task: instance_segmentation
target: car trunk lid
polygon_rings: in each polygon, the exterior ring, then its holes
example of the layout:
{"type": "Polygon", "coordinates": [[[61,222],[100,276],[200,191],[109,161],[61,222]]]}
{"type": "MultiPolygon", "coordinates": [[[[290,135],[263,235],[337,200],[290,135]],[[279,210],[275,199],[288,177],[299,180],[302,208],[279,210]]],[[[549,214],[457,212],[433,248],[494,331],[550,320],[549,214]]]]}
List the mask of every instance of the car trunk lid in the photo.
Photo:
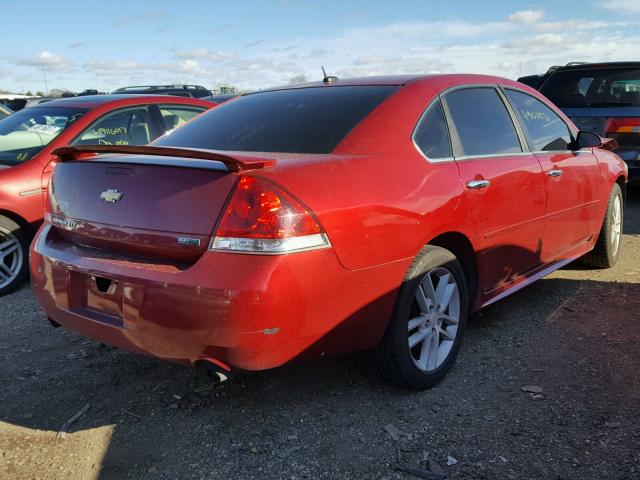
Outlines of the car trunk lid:
{"type": "Polygon", "coordinates": [[[81,156],[75,151],[72,157],[62,155],[63,161],[56,166],[49,196],[48,219],[62,238],[73,243],[107,250],[114,253],[184,261],[196,260],[206,249],[216,223],[236,179],[241,161],[231,163],[231,168],[221,161],[171,157],[154,154],[150,155],[104,156],[68,161],[80,157],[90,152],[83,151],[81,156]]]}

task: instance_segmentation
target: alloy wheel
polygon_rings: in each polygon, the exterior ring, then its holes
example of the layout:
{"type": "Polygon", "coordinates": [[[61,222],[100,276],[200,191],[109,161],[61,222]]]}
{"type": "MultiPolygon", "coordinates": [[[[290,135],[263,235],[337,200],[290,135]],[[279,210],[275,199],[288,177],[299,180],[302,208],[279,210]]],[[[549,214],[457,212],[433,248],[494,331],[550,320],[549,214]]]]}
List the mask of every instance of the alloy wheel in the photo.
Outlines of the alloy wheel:
{"type": "Polygon", "coordinates": [[[421,281],[415,294],[411,317],[408,323],[408,344],[411,357],[417,368],[425,372],[434,371],[444,363],[452,349],[458,332],[461,306],[459,289],[454,276],[449,270],[443,267],[438,267],[429,271],[421,281]]]}
{"type": "Polygon", "coordinates": [[[17,278],[21,271],[24,259],[22,247],[18,238],[10,231],[4,227],[0,227],[0,289],[10,285],[17,278]]]}
{"type": "Polygon", "coordinates": [[[622,204],[620,196],[616,194],[613,206],[611,229],[610,234],[611,250],[612,256],[616,256],[619,248],[622,231],[622,204]]]}

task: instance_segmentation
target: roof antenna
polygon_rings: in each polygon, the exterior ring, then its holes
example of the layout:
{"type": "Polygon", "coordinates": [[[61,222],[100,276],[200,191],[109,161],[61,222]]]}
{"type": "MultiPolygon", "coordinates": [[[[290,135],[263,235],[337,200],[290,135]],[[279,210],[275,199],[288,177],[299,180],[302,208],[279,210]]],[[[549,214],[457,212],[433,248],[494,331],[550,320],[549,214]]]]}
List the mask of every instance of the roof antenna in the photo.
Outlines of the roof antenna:
{"type": "Polygon", "coordinates": [[[338,80],[338,77],[336,76],[328,76],[323,66],[321,66],[322,71],[323,75],[323,82],[328,84],[333,83],[338,80]]]}

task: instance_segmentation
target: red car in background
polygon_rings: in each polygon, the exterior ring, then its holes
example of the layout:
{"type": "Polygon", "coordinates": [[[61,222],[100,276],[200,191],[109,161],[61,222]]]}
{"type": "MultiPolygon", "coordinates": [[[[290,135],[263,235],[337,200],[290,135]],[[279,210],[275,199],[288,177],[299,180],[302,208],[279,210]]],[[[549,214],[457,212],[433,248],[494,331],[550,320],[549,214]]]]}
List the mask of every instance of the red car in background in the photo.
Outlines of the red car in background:
{"type": "Polygon", "coordinates": [[[388,379],[416,390],[435,384],[451,366],[458,351],[469,312],[481,309],[580,257],[597,269],[613,265],[619,257],[626,167],[596,133],[578,131],[564,115],[539,93],[517,82],[490,76],[445,75],[421,77],[404,76],[327,81],[249,94],[225,103],[146,147],[62,148],[49,193],[45,221],[31,247],[32,288],[51,321],[113,345],[164,359],[193,365],[204,364],[223,374],[232,369],[260,370],[279,366],[298,357],[373,348],[378,365],[388,379]]]}
{"type": "Polygon", "coordinates": [[[24,109],[0,120],[0,295],[10,292],[24,281],[28,271],[27,253],[29,244],[43,217],[43,190],[48,183],[50,172],[57,159],[51,152],[63,145],[144,145],[213,106],[210,102],[187,98],[168,96],[99,95],[54,100],[24,109]]]}

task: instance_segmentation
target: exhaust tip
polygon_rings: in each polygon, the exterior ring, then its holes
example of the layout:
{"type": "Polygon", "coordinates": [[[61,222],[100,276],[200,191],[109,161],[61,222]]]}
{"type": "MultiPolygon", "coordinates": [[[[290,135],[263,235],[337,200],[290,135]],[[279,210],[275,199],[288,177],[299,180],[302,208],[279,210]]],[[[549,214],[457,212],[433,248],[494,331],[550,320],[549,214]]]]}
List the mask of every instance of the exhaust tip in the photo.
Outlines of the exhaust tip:
{"type": "Polygon", "coordinates": [[[231,371],[225,364],[224,366],[213,360],[209,359],[204,359],[197,361],[195,365],[199,368],[205,371],[206,374],[216,383],[221,383],[227,381],[232,375],[231,371]]]}
{"type": "Polygon", "coordinates": [[[227,374],[215,369],[209,368],[206,372],[209,377],[215,382],[217,383],[221,383],[227,381],[229,378],[227,374]]]}

